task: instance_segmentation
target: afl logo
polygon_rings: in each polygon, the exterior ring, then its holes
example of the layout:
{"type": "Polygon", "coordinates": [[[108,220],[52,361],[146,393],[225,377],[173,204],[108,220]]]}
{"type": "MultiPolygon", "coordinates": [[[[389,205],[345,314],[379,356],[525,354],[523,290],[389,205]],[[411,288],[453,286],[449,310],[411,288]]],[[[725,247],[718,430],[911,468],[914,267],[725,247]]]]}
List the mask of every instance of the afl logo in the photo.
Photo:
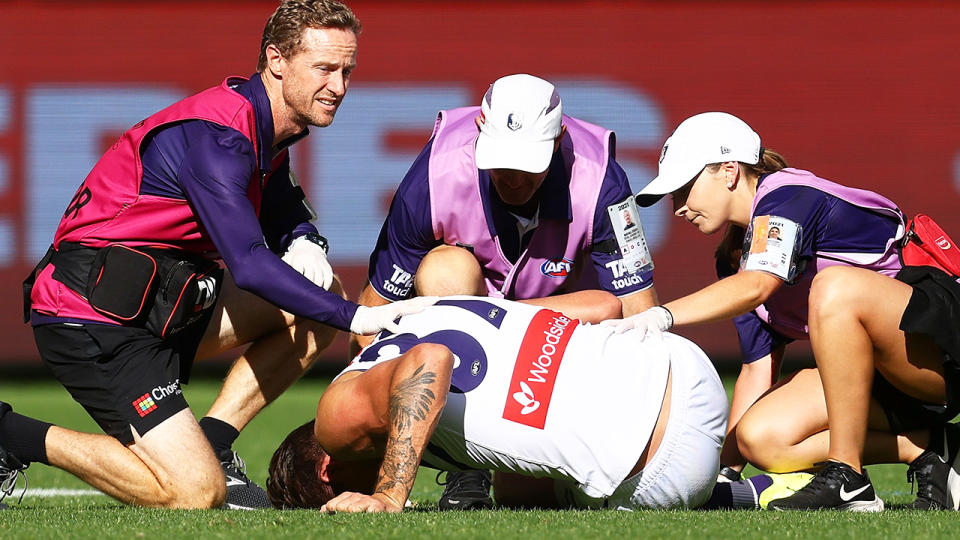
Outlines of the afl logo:
{"type": "Polygon", "coordinates": [[[549,277],[560,278],[564,278],[568,276],[572,269],[573,261],[565,258],[556,258],[545,261],[540,268],[542,274],[549,277]]]}
{"type": "Polygon", "coordinates": [[[507,127],[512,131],[516,131],[522,128],[522,116],[518,113],[510,113],[507,117],[507,127]]]}

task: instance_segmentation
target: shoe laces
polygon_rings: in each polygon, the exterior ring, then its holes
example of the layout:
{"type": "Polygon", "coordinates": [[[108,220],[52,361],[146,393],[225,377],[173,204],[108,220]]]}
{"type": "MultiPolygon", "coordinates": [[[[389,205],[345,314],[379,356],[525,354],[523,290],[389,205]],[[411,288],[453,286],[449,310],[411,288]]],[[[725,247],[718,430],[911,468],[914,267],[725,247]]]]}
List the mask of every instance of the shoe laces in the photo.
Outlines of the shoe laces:
{"type": "Polygon", "coordinates": [[[917,486],[917,471],[915,467],[915,462],[910,463],[906,472],[907,481],[911,487],[911,494],[915,493],[915,490],[917,486]]]}
{"type": "Polygon", "coordinates": [[[231,462],[232,466],[240,472],[245,474],[246,470],[245,462],[243,460],[236,451],[232,451],[232,457],[231,462]]]}
{"type": "Polygon", "coordinates": [[[222,462],[222,466],[233,468],[245,483],[249,484],[251,482],[246,473],[246,466],[244,460],[240,457],[236,451],[231,451],[231,458],[222,462]]]}
{"type": "Polygon", "coordinates": [[[823,466],[823,469],[814,475],[809,484],[801,490],[810,490],[814,491],[823,485],[828,483],[832,480],[836,480],[843,484],[847,479],[844,473],[843,463],[834,461],[828,461],[815,463],[814,466],[823,466]]]}
{"type": "Polygon", "coordinates": [[[928,476],[928,472],[925,468],[927,455],[926,452],[909,464],[906,474],[908,483],[911,485],[911,494],[916,492],[919,498],[925,498],[929,499],[930,484],[928,476]]]}
{"type": "Polygon", "coordinates": [[[440,471],[436,477],[437,484],[444,486],[449,486],[449,489],[460,491],[476,491],[489,492],[492,482],[488,471],[478,471],[482,474],[466,474],[461,471],[440,471]],[[446,472],[445,480],[441,483],[440,476],[446,472]]]}
{"type": "Polygon", "coordinates": [[[24,480],[24,486],[17,503],[22,502],[23,497],[28,487],[28,479],[24,470],[28,467],[24,466],[19,468],[0,468],[0,501],[7,497],[12,495],[15,489],[17,482],[21,476],[24,480]]]}

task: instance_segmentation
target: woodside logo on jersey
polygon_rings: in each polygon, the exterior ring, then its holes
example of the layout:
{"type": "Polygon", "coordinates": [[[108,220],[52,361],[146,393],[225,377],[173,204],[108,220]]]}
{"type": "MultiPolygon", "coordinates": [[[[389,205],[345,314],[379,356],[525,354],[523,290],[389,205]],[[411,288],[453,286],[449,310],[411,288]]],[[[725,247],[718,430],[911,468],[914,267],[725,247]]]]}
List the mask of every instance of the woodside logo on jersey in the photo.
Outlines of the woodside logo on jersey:
{"type": "Polygon", "coordinates": [[[527,329],[519,349],[502,417],[508,420],[543,430],[558,372],[567,345],[573,332],[579,321],[570,319],[559,313],[548,310],[541,310],[535,315],[527,329]]]}

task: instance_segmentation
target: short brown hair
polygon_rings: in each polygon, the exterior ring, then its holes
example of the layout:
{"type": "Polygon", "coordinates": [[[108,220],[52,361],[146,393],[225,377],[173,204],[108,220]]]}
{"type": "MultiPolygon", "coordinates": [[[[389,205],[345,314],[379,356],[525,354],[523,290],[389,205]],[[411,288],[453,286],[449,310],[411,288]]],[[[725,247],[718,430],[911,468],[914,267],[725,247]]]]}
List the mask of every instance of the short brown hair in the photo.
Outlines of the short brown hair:
{"type": "Polygon", "coordinates": [[[298,52],[302,44],[303,31],[307,28],[331,28],[350,29],[358,36],[361,31],[361,24],[353,12],[343,3],[333,0],[284,0],[267,21],[262,36],[257,71],[262,72],[267,66],[266,48],[270,45],[275,45],[283,56],[288,58],[298,52]]]}
{"type": "Polygon", "coordinates": [[[335,496],[333,488],[329,483],[321,481],[319,475],[320,464],[326,453],[314,435],[314,419],[291,431],[272,456],[268,470],[267,493],[271,503],[278,508],[319,508],[335,496]]]}

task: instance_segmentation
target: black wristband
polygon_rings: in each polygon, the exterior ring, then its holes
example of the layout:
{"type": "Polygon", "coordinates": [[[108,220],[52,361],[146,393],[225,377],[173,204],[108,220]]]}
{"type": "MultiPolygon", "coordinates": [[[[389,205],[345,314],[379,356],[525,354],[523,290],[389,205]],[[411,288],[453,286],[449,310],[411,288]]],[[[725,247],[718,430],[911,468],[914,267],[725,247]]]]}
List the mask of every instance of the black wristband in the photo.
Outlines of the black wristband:
{"type": "Polygon", "coordinates": [[[317,233],[311,232],[302,236],[309,241],[319,246],[323,249],[326,254],[329,254],[329,243],[327,239],[323,236],[317,233]]]}
{"type": "Polygon", "coordinates": [[[732,468],[728,466],[722,466],[719,471],[719,475],[720,475],[728,479],[732,482],[735,482],[741,480],[741,473],[732,468]]]}
{"type": "Polygon", "coordinates": [[[674,322],[673,314],[672,313],[669,309],[662,305],[661,305],[657,307],[659,307],[663,309],[666,313],[669,319],[668,326],[666,330],[669,330],[673,328],[674,322]]]}

